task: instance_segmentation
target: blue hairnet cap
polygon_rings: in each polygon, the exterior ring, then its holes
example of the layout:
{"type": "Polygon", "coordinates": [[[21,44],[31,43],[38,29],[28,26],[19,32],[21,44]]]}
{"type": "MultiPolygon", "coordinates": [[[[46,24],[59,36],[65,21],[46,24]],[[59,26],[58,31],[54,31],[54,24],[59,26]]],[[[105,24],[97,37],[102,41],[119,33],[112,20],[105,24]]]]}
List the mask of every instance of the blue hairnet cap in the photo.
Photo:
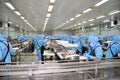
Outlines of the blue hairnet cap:
{"type": "Polygon", "coordinates": [[[91,43],[98,43],[98,37],[94,36],[89,36],[88,38],[88,42],[91,43]]]}
{"type": "Polygon", "coordinates": [[[99,40],[103,40],[103,36],[99,35],[98,38],[99,40]]]}
{"type": "Polygon", "coordinates": [[[106,39],[110,41],[111,41],[112,37],[108,35],[106,35],[106,39]]]}
{"type": "Polygon", "coordinates": [[[79,37],[75,36],[70,37],[73,39],[77,39],[79,37]]]}
{"type": "Polygon", "coordinates": [[[63,34],[62,36],[67,36],[67,34],[63,34]]]}
{"type": "Polygon", "coordinates": [[[72,36],[71,39],[76,42],[79,40],[78,36],[72,36]]]}
{"type": "Polygon", "coordinates": [[[44,39],[44,35],[38,35],[38,39],[41,40],[39,39],[44,39]]]}
{"type": "Polygon", "coordinates": [[[6,41],[6,37],[4,35],[0,35],[0,41],[6,41]]]}
{"type": "Polygon", "coordinates": [[[94,33],[92,33],[88,36],[95,36],[94,33]]]}
{"type": "Polygon", "coordinates": [[[80,35],[80,39],[84,40],[87,39],[87,36],[83,35],[81,37],[80,35]]]}

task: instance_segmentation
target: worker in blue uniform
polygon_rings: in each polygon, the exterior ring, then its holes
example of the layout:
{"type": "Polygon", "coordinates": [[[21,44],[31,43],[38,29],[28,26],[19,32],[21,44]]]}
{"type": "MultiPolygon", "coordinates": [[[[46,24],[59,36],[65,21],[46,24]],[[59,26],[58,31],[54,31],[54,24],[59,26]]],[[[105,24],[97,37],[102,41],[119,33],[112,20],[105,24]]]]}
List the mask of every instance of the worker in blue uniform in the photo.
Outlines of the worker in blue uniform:
{"type": "Polygon", "coordinates": [[[98,37],[94,36],[95,35],[90,35],[88,38],[88,44],[89,44],[88,48],[88,52],[83,54],[85,55],[84,56],[88,58],[89,59],[93,59],[91,60],[97,59],[101,59],[103,56],[102,51],[103,53],[102,48],[99,42],[98,41],[98,37]]]}
{"type": "MultiPolygon", "coordinates": [[[[111,43],[108,45],[107,51],[105,57],[107,60],[113,59],[114,57],[114,59],[119,58],[120,58],[120,36],[114,36],[112,39],[111,43]]],[[[108,77],[116,75],[115,74],[115,73],[113,69],[114,68],[109,68],[105,69],[104,73],[104,77],[108,77]]]]}
{"type": "Polygon", "coordinates": [[[34,51],[36,49],[37,37],[36,36],[32,36],[32,42],[34,45],[34,51]]]}
{"type": "Polygon", "coordinates": [[[81,52],[80,50],[81,54],[82,55],[86,52],[88,52],[88,47],[87,36],[83,35],[81,37],[80,35],[80,40],[81,52]]]}
{"type": "Polygon", "coordinates": [[[98,37],[98,41],[100,44],[100,45],[104,46],[104,40],[102,35],[99,35],[98,37]]]}
{"type": "Polygon", "coordinates": [[[115,58],[120,57],[119,55],[120,53],[120,36],[114,36],[111,43],[109,44],[107,50],[106,55],[106,59],[111,59],[115,57],[115,58]]]}
{"type": "MultiPolygon", "coordinates": [[[[74,35],[74,36],[71,37],[69,41],[71,42],[69,43],[76,44],[78,45],[76,52],[77,54],[81,55],[81,46],[79,37],[74,35]]],[[[70,49],[70,48],[69,47],[69,49],[70,49]]]]}
{"type": "Polygon", "coordinates": [[[8,42],[7,41],[5,37],[6,36],[0,35],[0,62],[11,63],[11,57],[14,53],[13,49],[10,43],[8,42]]]}
{"type": "Polygon", "coordinates": [[[44,39],[44,35],[38,35],[38,42],[36,44],[37,51],[38,57],[39,62],[40,61],[44,61],[43,56],[43,51],[44,53],[43,49],[43,45],[44,47],[46,45],[46,41],[44,39]]]}
{"type": "Polygon", "coordinates": [[[78,37],[74,35],[75,36],[71,36],[69,41],[71,42],[69,43],[74,43],[72,44],[76,43],[76,41],[78,37]]]}

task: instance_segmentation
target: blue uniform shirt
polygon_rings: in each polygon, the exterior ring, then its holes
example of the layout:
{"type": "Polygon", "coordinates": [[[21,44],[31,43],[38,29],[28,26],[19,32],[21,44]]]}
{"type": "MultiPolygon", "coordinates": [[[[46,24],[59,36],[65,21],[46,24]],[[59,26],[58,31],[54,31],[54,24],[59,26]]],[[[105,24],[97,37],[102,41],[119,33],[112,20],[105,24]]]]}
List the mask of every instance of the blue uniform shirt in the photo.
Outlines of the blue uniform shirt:
{"type": "Polygon", "coordinates": [[[2,61],[5,58],[5,61],[6,63],[10,63],[11,62],[11,57],[14,54],[13,49],[10,43],[6,41],[6,39],[0,35],[0,61],[2,61]],[[9,51],[8,54],[7,54],[7,51],[8,51],[8,47],[6,46],[7,45],[9,44],[9,51]],[[5,56],[7,57],[5,58],[5,56]],[[4,42],[4,43],[1,43],[4,42]],[[4,44],[4,43],[6,43],[4,44]],[[7,44],[5,45],[5,44],[7,44]],[[7,55],[7,56],[6,56],[7,55]]]}

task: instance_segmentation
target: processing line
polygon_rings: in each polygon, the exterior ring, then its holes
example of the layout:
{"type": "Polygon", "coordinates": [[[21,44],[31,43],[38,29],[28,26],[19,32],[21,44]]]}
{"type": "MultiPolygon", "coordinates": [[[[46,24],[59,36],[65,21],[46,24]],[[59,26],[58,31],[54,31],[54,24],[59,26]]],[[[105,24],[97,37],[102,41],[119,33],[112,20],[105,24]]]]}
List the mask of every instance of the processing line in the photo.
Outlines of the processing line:
{"type": "Polygon", "coordinates": [[[44,62],[44,64],[41,64],[41,62],[24,63],[19,63],[21,62],[14,64],[16,63],[14,63],[10,65],[4,65],[0,66],[0,77],[1,75],[0,79],[7,79],[14,80],[12,79],[17,80],[17,79],[24,80],[21,78],[25,78],[25,80],[79,80],[88,79],[93,79],[103,77],[101,78],[105,77],[100,75],[103,74],[104,70],[104,69],[109,68],[119,68],[120,66],[120,60],[99,60],[97,61],[88,61],[82,62],[84,61],[76,62],[71,62],[67,61],[65,62],[64,60],[64,63],[60,63],[56,61],[52,61],[44,62]],[[68,75],[69,76],[71,76],[75,78],[71,78],[69,79],[68,75]],[[56,78],[56,76],[61,78],[57,78],[53,79],[55,76],[56,78]],[[52,76],[52,79],[49,78],[52,76]],[[78,76],[79,77],[75,77],[76,76],[74,75],[78,76]],[[63,77],[65,78],[67,79],[63,79],[63,77]]]}

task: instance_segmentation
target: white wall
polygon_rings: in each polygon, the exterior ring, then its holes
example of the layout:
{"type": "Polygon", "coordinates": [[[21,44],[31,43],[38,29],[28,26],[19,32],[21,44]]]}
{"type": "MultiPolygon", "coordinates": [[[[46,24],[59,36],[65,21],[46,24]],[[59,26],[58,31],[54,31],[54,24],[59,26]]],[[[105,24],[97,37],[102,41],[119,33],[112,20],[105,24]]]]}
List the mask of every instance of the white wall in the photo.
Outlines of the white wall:
{"type": "Polygon", "coordinates": [[[56,30],[58,31],[54,31],[53,34],[54,35],[59,36],[60,35],[67,34],[69,36],[73,35],[73,32],[69,30],[63,31],[65,30],[56,30]]]}
{"type": "Polygon", "coordinates": [[[23,33],[19,31],[19,32],[12,28],[17,28],[14,26],[18,25],[19,29],[21,27],[25,28],[23,29],[28,31],[32,29],[18,16],[10,9],[4,4],[2,2],[5,0],[0,0],[0,21],[4,23],[3,24],[1,28],[0,26],[0,34],[2,34],[6,36],[7,37],[9,36],[7,35],[13,36],[11,37],[16,37],[20,35],[23,35],[23,33]],[[6,25],[3,25],[8,23],[8,22],[12,22],[12,26],[8,28],[11,29],[9,31],[9,35],[8,33],[8,30],[6,25]]]}
{"type": "Polygon", "coordinates": [[[30,33],[26,33],[26,35],[33,36],[37,36],[36,32],[28,32],[30,33]]]}
{"type": "MultiPolygon", "coordinates": [[[[107,35],[112,35],[110,36],[115,35],[120,35],[120,28],[118,28],[118,26],[115,28],[105,28],[101,30],[101,35],[104,35],[102,36],[107,35]]],[[[92,29],[85,31],[86,32],[83,34],[88,35],[90,34],[93,33],[96,35],[99,35],[99,28],[100,27],[96,26],[98,28],[94,29],[96,30],[92,29]]]]}
{"type": "Polygon", "coordinates": [[[109,29],[106,31],[102,31],[101,35],[120,35],[120,30],[116,28],[115,29],[111,28],[113,29],[109,29]]]}

